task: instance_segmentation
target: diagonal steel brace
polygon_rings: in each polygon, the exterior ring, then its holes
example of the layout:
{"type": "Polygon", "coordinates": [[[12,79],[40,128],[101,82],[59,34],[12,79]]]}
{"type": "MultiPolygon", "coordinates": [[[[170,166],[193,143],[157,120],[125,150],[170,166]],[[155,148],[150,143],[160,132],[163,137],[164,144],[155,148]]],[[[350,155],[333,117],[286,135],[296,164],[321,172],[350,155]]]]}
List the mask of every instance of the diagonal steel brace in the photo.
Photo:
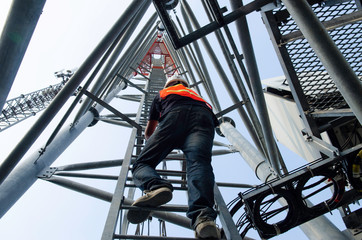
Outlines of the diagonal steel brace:
{"type": "Polygon", "coordinates": [[[91,93],[85,90],[82,90],[83,93],[90,98],[96,102],[113,113],[117,116],[121,118],[128,123],[134,127],[139,131],[142,131],[142,126],[137,123],[131,119],[114,108],[107,103],[103,101],[91,93]]]}

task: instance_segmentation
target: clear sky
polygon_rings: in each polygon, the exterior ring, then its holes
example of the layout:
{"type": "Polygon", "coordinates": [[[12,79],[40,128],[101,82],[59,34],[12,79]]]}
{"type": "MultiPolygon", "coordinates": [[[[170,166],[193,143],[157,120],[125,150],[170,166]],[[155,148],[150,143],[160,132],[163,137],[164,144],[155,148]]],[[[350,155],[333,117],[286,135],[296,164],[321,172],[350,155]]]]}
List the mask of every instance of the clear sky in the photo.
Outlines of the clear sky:
{"type": "MultiPolygon", "coordinates": [[[[63,69],[71,69],[79,67],[84,60],[93,49],[131,1],[119,0],[98,0],[94,1],[82,0],[55,0],[46,2],[44,9],[10,93],[8,99],[60,82],[54,76],[54,72],[63,69]]],[[[38,180],[0,221],[0,239],[9,240],[18,240],[22,239],[39,240],[49,239],[56,240],[92,240],[100,239],[109,207],[108,203],[38,180]]],[[[98,123],[95,127],[87,129],[64,153],[53,165],[59,166],[71,163],[123,158],[128,139],[129,131],[102,123],[98,123]]],[[[254,42],[255,51],[262,79],[283,75],[267,34],[258,13],[250,16],[249,24],[254,42]]],[[[250,169],[237,153],[230,156],[222,157],[215,157],[214,163],[215,174],[217,181],[255,184],[259,183],[250,169]]],[[[34,117],[0,133],[0,140],[1,146],[0,161],[4,160],[37,118],[34,117]]],[[[32,153],[42,146],[58,121],[53,121],[42,136],[28,152],[32,153]]],[[[293,154],[283,147],[282,152],[291,169],[303,163],[293,154]]],[[[307,239],[298,228],[273,239],[289,239],[302,240],[307,239]]],[[[11,1],[7,0],[0,0],[0,29],[2,29],[11,1]]],[[[95,186],[113,193],[114,183],[106,181],[101,183],[94,183],[95,186]]],[[[134,112],[134,105],[117,104],[121,112],[134,112]]],[[[175,236],[185,236],[183,230],[179,233],[170,226],[169,234],[175,236]]],[[[230,201],[237,193],[224,192],[226,201],[230,201]]],[[[240,120],[236,120],[240,132],[247,134],[240,120]]],[[[247,236],[259,239],[255,232],[247,236]]],[[[141,21],[141,26],[149,19],[147,17],[141,21]]],[[[227,143],[226,139],[217,138],[217,140],[227,143]]],[[[222,107],[227,107],[231,103],[225,102],[222,107]]],[[[118,170],[112,170],[116,175],[118,170]]],[[[338,215],[337,211],[334,216],[338,215]]]]}

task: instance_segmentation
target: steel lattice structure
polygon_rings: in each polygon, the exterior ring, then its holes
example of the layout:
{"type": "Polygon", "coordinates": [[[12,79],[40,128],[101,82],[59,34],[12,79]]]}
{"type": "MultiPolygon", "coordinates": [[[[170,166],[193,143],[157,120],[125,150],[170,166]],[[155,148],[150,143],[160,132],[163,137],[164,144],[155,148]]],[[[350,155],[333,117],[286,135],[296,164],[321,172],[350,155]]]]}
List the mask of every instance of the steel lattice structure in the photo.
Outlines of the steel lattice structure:
{"type": "MultiPolygon", "coordinates": [[[[186,77],[192,87],[212,104],[221,125],[215,130],[224,140],[214,142],[213,158],[238,152],[261,182],[257,187],[247,184],[217,181],[214,187],[216,207],[224,238],[234,240],[244,238],[250,228],[255,228],[262,238],[271,238],[299,225],[309,238],[344,239],[359,239],[362,223],[354,217],[361,211],[351,212],[349,206],[360,199],[361,182],[354,168],[362,165],[355,157],[362,147],[361,128],[361,94],[361,2],[357,0],[305,1],[285,0],[281,1],[255,0],[243,5],[242,1],[231,0],[227,8],[215,0],[196,1],[204,10],[204,15],[194,12],[194,2],[153,0],[154,13],[138,33],[133,33],[153,1],[134,0],[53,100],[29,131],[0,166],[0,216],[4,215],[35,181],[41,179],[110,203],[101,239],[194,239],[181,236],[167,235],[166,224],[172,224],[192,232],[189,219],[182,215],[187,209],[186,200],[152,209],[152,217],[159,219],[160,232],[158,236],[146,234],[147,223],[131,226],[125,216],[133,201],[140,193],[134,186],[130,170],[134,161],[144,145],[143,131],[146,127],[150,104],[169,76],[177,73],[186,77]],[[99,121],[127,129],[129,140],[123,159],[76,163],[57,167],[52,164],[87,127],[99,128],[99,121]],[[258,72],[246,16],[255,11],[260,12],[283,70],[285,77],[267,81],[264,89],[258,72]],[[36,139],[77,89],[78,94],[43,147],[27,159],[20,161],[36,139]],[[311,163],[290,172],[274,137],[298,153],[308,152],[304,158],[311,163]],[[110,193],[90,185],[75,181],[69,178],[107,179],[116,181],[114,192],[110,193]],[[349,233],[348,237],[335,227],[323,214],[338,208],[342,211],[349,233]],[[332,187],[332,196],[312,206],[309,202],[313,196],[328,187],[332,187]],[[219,188],[233,189],[236,198],[228,203],[219,188]],[[114,100],[120,100],[133,107],[134,113],[124,113],[114,100]],[[242,121],[251,140],[242,135],[235,123],[242,121]],[[101,170],[116,166],[119,170],[117,175],[111,175],[101,170]],[[211,67],[218,75],[218,81],[208,73],[211,67]],[[232,33],[229,26],[236,24],[238,34],[232,33]],[[96,170],[101,172],[85,174],[84,170],[96,170]],[[321,178],[315,183],[308,183],[317,176],[321,178]],[[281,206],[271,208],[279,199],[281,206]],[[315,191],[305,194],[309,189],[317,186],[315,191]],[[269,222],[281,214],[284,218],[269,222]],[[211,32],[216,40],[209,42],[211,32]],[[133,41],[124,48],[134,34],[133,41]],[[80,97],[86,98],[79,104],[80,97]],[[71,120],[70,126],[64,123],[71,120]],[[239,42],[242,50],[240,55],[239,42]]],[[[176,192],[184,194],[187,189],[185,160],[182,152],[175,150],[169,154],[157,171],[173,183],[176,192]]],[[[5,47],[9,48],[28,43],[24,37],[24,42],[0,44],[0,52],[5,47]]],[[[34,3],[25,10],[37,12],[44,3],[34,3]]],[[[27,18],[21,10],[14,8],[11,16],[27,18]]],[[[19,62],[15,60],[11,66],[15,73],[19,62]]],[[[14,19],[9,18],[9,27],[14,19]]],[[[7,75],[7,84],[12,79],[7,75]]],[[[18,0],[15,4],[25,4],[18,0]]]]}
{"type": "Polygon", "coordinates": [[[22,95],[19,97],[12,99],[6,101],[6,104],[3,110],[0,118],[1,124],[1,131],[17,123],[26,119],[31,116],[33,116],[38,112],[46,108],[62,87],[64,85],[61,83],[56,85],[33,92],[28,94],[22,95]]]}
{"type": "MultiPolygon", "coordinates": [[[[73,74],[73,71],[67,70],[69,71],[60,71],[55,73],[58,78],[62,78],[62,82],[30,93],[24,94],[16,98],[11,99],[6,101],[0,116],[0,132],[32,116],[46,108],[55,97],[59,91],[63,88],[64,85],[69,79],[73,74]]],[[[76,91],[74,94],[76,95],[76,91]]]]}

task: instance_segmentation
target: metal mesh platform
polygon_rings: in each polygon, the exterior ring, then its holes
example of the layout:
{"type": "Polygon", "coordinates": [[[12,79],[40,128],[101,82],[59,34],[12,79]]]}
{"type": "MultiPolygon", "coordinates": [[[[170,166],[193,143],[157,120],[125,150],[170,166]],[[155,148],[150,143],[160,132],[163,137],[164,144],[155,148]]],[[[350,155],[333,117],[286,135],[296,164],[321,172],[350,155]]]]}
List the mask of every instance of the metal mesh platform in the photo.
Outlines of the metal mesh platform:
{"type": "MultiPolygon", "coordinates": [[[[300,85],[308,103],[311,111],[318,110],[326,110],[348,108],[348,106],[331,78],[305,38],[289,42],[285,46],[289,54],[292,63],[298,77],[300,85]]],[[[362,82],[362,34],[360,30],[362,26],[362,21],[357,21],[346,24],[329,30],[330,35],[362,82]]],[[[335,4],[317,3],[312,5],[313,10],[320,20],[325,25],[332,21],[336,22],[337,19],[356,13],[358,10],[355,1],[346,1],[335,4]]],[[[279,30],[282,35],[286,35],[300,30],[290,16],[286,17],[288,14],[284,6],[274,12],[275,16],[280,18],[280,23],[279,30]]]]}

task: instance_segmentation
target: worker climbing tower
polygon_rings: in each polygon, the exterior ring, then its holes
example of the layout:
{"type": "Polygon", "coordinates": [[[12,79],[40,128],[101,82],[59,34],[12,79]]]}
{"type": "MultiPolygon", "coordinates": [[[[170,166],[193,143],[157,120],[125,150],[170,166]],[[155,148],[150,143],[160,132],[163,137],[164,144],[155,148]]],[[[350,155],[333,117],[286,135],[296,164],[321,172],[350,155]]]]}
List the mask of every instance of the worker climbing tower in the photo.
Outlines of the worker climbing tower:
{"type": "MultiPolygon", "coordinates": [[[[67,78],[33,125],[5,159],[0,159],[0,217],[3,218],[34,183],[41,181],[63,187],[106,204],[107,209],[101,231],[93,239],[195,239],[189,220],[185,214],[187,210],[187,185],[186,162],[182,151],[174,149],[157,168],[160,175],[174,185],[174,198],[170,203],[156,208],[145,208],[152,213],[145,222],[135,225],[128,222],[126,215],[132,203],[143,193],[134,186],[131,171],[132,165],[145,144],[144,131],[153,99],[164,86],[166,79],[176,74],[184,76],[192,88],[211,103],[219,123],[212,153],[216,183],[214,187],[217,222],[222,231],[223,239],[280,238],[298,226],[309,239],[360,239],[362,232],[361,209],[355,209],[362,189],[361,82],[361,21],[362,5],[360,0],[281,0],[254,0],[244,5],[242,1],[232,0],[228,3],[211,0],[190,1],[167,0],[132,1],[128,7],[122,6],[122,14],[78,69],[67,78]],[[261,81],[249,28],[255,25],[246,21],[249,14],[259,14],[269,35],[268,39],[280,62],[269,63],[281,66],[283,75],[261,81]],[[117,142],[118,159],[91,159],[92,154],[99,156],[99,145],[117,142]],[[72,157],[62,165],[58,164],[68,149],[79,144],[84,145],[91,156],[72,157]],[[332,211],[340,214],[346,230],[342,231],[331,222],[325,214],[332,211]],[[307,161],[296,169],[294,159],[283,152],[281,144],[307,161]],[[46,135],[46,139],[33,154],[26,154],[39,137],[46,135]],[[99,130],[92,140],[76,141],[87,132],[99,130]]],[[[31,38],[10,42],[5,37],[17,18],[24,25],[18,30],[29,37],[38,19],[32,18],[30,24],[24,11],[30,11],[35,16],[41,12],[44,2],[31,3],[15,0],[0,41],[0,62],[4,61],[4,48],[18,57],[7,61],[9,72],[0,69],[1,83],[7,86],[11,85],[23,54],[31,38]]],[[[2,112],[6,119],[11,110],[21,109],[24,104],[16,100],[11,107],[4,107],[2,112]]],[[[1,107],[8,94],[5,87],[1,92],[1,107]]]]}

